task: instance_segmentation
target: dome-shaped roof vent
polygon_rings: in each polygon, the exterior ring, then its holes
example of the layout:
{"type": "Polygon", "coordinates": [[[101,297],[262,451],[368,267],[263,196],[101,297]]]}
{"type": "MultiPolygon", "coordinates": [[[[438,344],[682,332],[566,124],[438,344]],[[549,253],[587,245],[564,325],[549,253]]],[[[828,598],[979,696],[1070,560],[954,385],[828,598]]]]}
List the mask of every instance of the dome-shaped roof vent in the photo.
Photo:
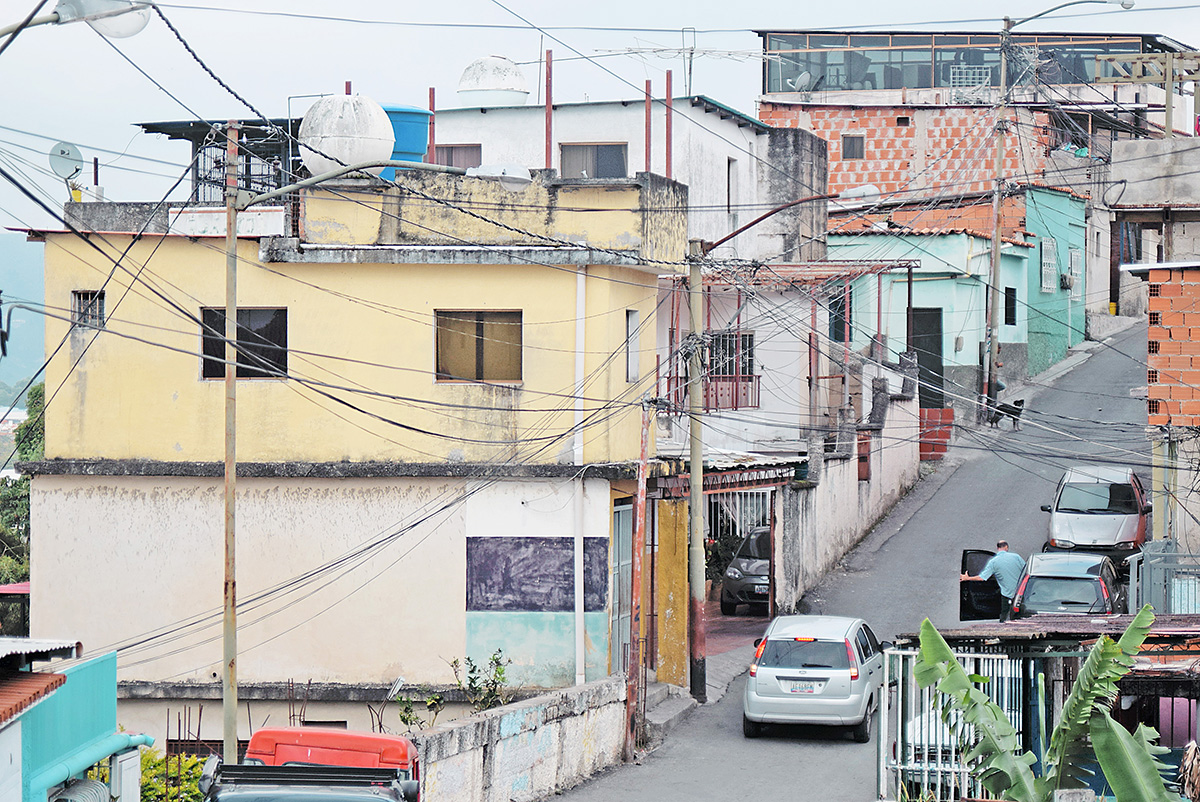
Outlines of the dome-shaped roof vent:
{"type": "Polygon", "coordinates": [[[461,103],[467,106],[480,107],[515,105],[524,105],[530,92],[524,75],[514,62],[502,56],[488,56],[475,60],[464,70],[458,86],[458,95],[461,103]]]}
{"type": "MultiPolygon", "coordinates": [[[[392,158],[395,137],[391,121],[379,103],[363,95],[330,95],[318,99],[305,114],[299,129],[300,150],[304,166],[314,175],[335,170],[341,166],[335,159],[346,165],[367,161],[387,160],[392,158]]],[[[378,176],[384,167],[367,170],[378,176]]]]}

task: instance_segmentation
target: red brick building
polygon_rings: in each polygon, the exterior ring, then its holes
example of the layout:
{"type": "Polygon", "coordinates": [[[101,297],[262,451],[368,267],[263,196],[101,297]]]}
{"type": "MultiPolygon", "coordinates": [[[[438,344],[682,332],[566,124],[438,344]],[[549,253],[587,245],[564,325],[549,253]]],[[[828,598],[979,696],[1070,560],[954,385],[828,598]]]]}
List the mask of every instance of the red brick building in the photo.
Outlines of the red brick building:
{"type": "Polygon", "coordinates": [[[1149,266],[1149,325],[1147,345],[1147,361],[1148,423],[1152,426],[1200,426],[1200,263],[1176,263],[1149,266]]]}

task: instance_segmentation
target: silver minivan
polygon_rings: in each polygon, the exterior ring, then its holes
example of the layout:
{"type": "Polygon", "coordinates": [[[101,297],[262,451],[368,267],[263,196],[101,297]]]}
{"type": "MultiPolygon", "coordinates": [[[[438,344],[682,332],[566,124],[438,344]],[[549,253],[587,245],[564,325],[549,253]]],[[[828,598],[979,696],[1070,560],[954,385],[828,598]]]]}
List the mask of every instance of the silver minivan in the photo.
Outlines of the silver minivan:
{"type": "Polygon", "coordinates": [[[798,615],[777,617],[758,641],[745,688],[743,726],[745,737],[757,737],[765,723],[810,724],[852,727],[855,740],[863,744],[870,740],[873,719],[881,700],[883,649],[889,645],[880,643],[863,619],[843,617],[798,615]]]}
{"type": "Polygon", "coordinates": [[[1147,538],[1147,520],[1151,508],[1141,481],[1131,468],[1087,465],[1070,467],[1066,470],[1056,489],[1053,504],[1042,506],[1042,510],[1050,513],[1046,551],[1081,550],[1104,554],[1120,564],[1129,554],[1141,549],[1147,538]]]}

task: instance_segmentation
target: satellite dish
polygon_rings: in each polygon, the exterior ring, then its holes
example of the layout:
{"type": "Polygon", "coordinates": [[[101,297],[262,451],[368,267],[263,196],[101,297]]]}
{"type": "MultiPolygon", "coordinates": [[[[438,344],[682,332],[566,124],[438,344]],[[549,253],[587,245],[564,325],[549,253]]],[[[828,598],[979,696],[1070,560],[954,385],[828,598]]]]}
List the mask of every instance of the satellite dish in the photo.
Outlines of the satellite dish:
{"type": "Polygon", "coordinates": [[[786,80],[787,85],[793,90],[799,92],[807,91],[812,81],[812,74],[808,71],[803,71],[795,78],[786,80]]]}
{"type": "Polygon", "coordinates": [[[83,158],[78,148],[72,144],[64,142],[59,142],[50,149],[49,156],[49,162],[52,170],[56,175],[65,180],[70,180],[78,176],[83,170],[83,158]]]}

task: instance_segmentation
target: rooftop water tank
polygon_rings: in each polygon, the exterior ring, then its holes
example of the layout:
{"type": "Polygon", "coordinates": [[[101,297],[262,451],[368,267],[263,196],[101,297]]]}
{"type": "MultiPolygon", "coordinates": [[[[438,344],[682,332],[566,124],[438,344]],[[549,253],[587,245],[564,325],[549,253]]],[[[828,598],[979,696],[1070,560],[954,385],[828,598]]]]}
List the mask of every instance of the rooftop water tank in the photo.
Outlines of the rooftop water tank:
{"type": "MultiPolygon", "coordinates": [[[[318,99],[305,114],[299,128],[300,150],[304,166],[314,175],[332,171],[341,166],[367,161],[379,161],[391,159],[395,137],[389,117],[376,101],[361,95],[330,95],[318,99]]],[[[379,175],[383,167],[366,170],[375,175],[379,175]]]]}
{"type": "Polygon", "coordinates": [[[529,92],[525,76],[514,62],[502,56],[488,56],[472,62],[464,71],[459,81],[458,92],[459,102],[468,107],[489,107],[522,105],[526,103],[529,92]]]}
{"type": "MultiPolygon", "coordinates": [[[[394,133],[394,144],[391,158],[395,160],[422,162],[428,149],[429,135],[429,120],[433,113],[428,110],[412,106],[391,105],[383,107],[394,133]]],[[[386,168],[379,176],[386,180],[394,180],[396,168],[386,168]]]]}

